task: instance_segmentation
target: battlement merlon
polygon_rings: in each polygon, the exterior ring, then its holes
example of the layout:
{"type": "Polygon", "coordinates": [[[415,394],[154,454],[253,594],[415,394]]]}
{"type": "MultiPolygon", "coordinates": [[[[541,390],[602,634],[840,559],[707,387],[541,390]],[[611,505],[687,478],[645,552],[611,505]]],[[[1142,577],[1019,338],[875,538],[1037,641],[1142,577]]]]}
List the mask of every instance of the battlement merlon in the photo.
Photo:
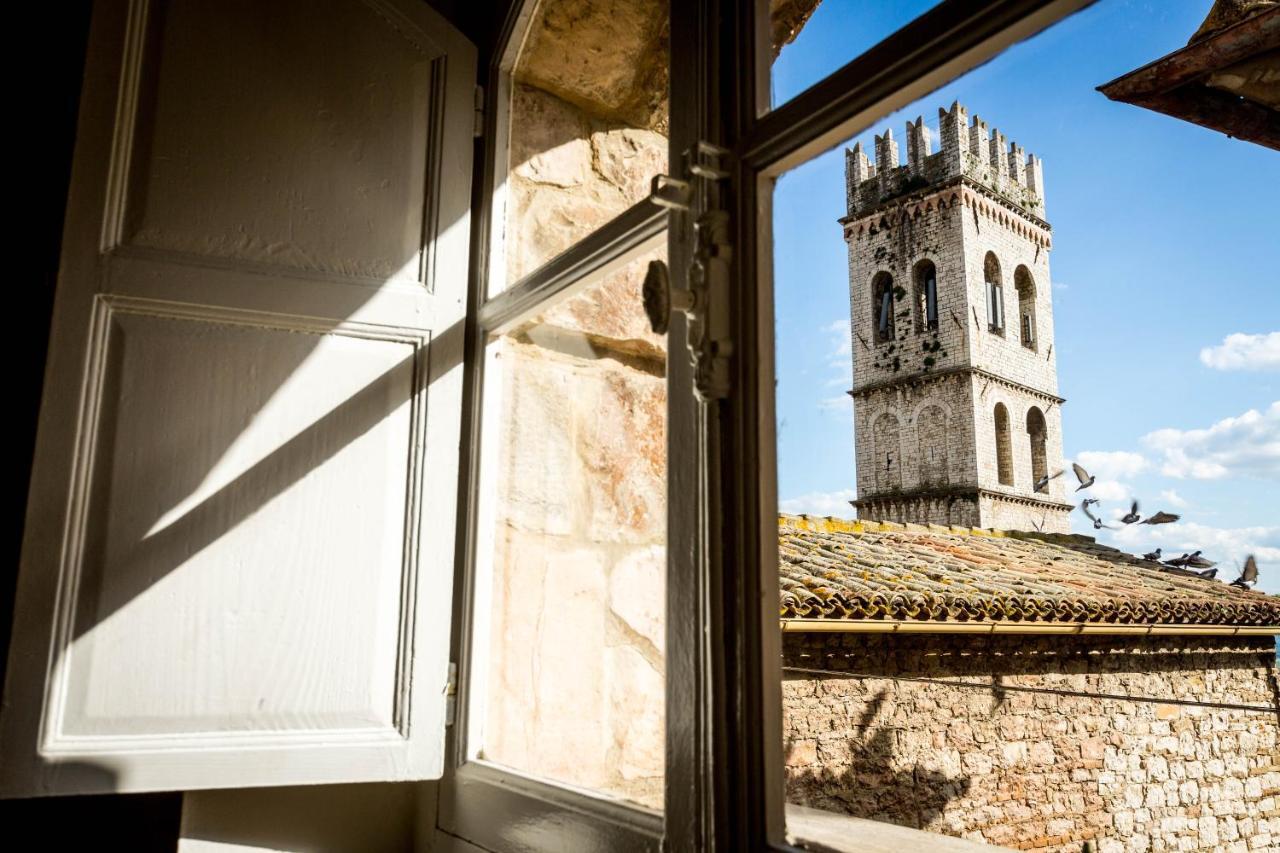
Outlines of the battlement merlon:
{"type": "Polygon", "coordinates": [[[900,164],[898,147],[890,128],[875,137],[873,163],[867,156],[860,143],[846,150],[846,179],[848,215],[854,217],[877,207],[893,198],[964,177],[998,194],[1036,218],[1045,219],[1043,162],[975,115],[969,121],[967,109],[956,101],[949,109],[939,108],[937,137],[941,147],[937,153],[933,151],[934,134],[921,117],[906,123],[907,163],[900,164]]]}

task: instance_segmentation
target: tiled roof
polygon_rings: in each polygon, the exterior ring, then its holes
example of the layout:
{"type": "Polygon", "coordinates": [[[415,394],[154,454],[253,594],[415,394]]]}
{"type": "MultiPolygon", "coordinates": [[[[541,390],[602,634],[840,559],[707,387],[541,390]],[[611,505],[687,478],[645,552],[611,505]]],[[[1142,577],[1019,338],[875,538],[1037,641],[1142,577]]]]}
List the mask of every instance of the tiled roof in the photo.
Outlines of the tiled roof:
{"type": "Polygon", "coordinates": [[[1095,542],[1091,537],[839,520],[782,515],[779,521],[781,618],[790,619],[877,620],[1164,625],[1280,626],[1280,598],[1223,583],[1161,571],[1158,565],[1095,542]]]}

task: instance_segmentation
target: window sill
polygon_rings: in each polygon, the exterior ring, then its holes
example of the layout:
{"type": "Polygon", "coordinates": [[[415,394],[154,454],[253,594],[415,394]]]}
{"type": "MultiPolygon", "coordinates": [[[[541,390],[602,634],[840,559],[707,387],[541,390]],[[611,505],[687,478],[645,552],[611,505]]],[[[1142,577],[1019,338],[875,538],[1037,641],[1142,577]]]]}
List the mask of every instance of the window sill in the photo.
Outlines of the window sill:
{"type": "Polygon", "coordinates": [[[788,803],[786,810],[789,843],[802,849],[827,853],[901,853],[905,850],[927,850],[931,853],[978,853],[985,851],[1009,849],[911,828],[844,815],[788,803]]]}

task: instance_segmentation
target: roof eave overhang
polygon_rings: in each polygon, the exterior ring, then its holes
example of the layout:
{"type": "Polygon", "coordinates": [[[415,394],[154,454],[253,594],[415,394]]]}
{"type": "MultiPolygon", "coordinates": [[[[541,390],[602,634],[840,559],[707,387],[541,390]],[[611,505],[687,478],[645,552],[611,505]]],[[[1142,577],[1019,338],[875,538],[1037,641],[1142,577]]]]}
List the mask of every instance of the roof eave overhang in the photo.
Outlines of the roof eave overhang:
{"type": "Polygon", "coordinates": [[[780,619],[782,633],[885,633],[918,634],[993,634],[1116,635],[1138,635],[1153,636],[1170,635],[1193,636],[1253,636],[1280,635],[1280,625],[1247,626],[1203,624],[1110,624],[1106,623],[988,622],[832,619],[780,619]]]}
{"type": "Polygon", "coordinates": [[[1097,88],[1111,100],[1133,104],[1280,151],[1280,110],[1222,89],[1222,73],[1248,66],[1250,59],[1280,48],[1280,6],[1252,16],[1097,88]]]}

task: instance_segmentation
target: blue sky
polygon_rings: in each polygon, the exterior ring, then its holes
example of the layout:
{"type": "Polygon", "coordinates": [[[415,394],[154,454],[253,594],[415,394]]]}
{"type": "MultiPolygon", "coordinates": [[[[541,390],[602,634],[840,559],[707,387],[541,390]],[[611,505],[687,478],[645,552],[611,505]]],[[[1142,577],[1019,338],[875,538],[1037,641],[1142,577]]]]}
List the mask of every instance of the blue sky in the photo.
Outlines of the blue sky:
{"type": "MultiPolygon", "coordinates": [[[[905,151],[904,123],[920,114],[936,129],[938,108],[957,100],[1045,161],[1046,215],[1055,233],[1050,262],[1063,415],[1064,453],[1100,475],[1094,490],[1107,517],[1136,495],[1146,512],[1162,509],[1183,514],[1178,524],[1100,533],[1099,538],[1140,554],[1159,544],[1168,552],[1202,549],[1231,578],[1245,553],[1256,552],[1262,569],[1261,589],[1280,593],[1280,274],[1273,257],[1280,244],[1280,153],[1132,106],[1108,101],[1095,87],[1184,45],[1210,6],[1209,0],[1104,0],[895,114],[877,121],[858,136],[869,149],[872,134],[890,126],[905,151]]],[[[843,145],[780,178],[774,201],[778,339],[779,495],[786,511],[849,515],[855,480],[851,407],[844,393],[851,385],[846,247],[836,220],[844,213],[843,145]]],[[[931,5],[927,3],[824,0],[795,43],[784,49],[774,67],[774,103],[792,97],[931,5]]],[[[1072,529],[1095,533],[1076,510],[1072,529]]]]}

